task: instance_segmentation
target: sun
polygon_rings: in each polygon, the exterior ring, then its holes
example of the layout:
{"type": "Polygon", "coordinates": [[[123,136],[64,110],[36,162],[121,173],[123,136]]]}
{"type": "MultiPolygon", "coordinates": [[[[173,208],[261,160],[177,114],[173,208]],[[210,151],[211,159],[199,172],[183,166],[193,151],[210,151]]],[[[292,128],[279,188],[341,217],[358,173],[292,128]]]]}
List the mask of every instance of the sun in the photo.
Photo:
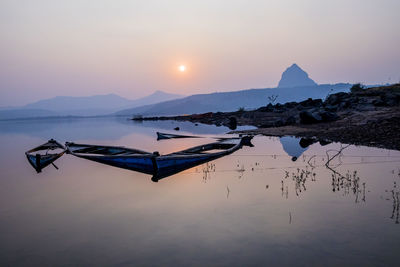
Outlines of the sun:
{"type": "Polygon", "coordinates": [[[186,70],[186,66],[184,65],[180,65],[178,68],[179,71],[181,72],[185,72],[186,70]]]}

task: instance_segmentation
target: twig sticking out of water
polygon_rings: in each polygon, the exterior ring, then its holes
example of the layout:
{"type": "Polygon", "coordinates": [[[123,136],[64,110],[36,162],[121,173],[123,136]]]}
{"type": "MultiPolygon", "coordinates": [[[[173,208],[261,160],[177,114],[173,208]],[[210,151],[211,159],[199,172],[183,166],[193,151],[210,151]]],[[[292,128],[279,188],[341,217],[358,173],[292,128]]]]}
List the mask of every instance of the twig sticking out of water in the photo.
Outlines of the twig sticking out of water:
{"type": "Polygon", "coordinates": [[[216,168],[215,169],[215,164],[211,163],[206,162],[208,163],[204,164],[203,165],[202,171],[203,173],[203,181],[206,182],[211,179],[211,172],[215,172],[216,168]]]}
{"type": "MultiPolygon", "coordinates": [[[[242,164],[241,168],[237,169],[238,174],[239,172],[239,177],[237,178],[241,179],[242,178],[245,171],[244,165],[242,164]]],[[[240,164],[236,165],[239,166],[239,165],[240,164]]]]}
{"type": "MultiPolygon", "coordinates": [[[[294,182],[294,187],[296,196],[299,196],[299,193],[306,191],[306,183],[307,179],[311,178],[311,181],[316,181],[316,173],[314,172],[314,168],[310,169],[307,165],[304,169],[297,168],[297,172],[292,172],[291,177],[294,182]]],[[[287,192],[284,192],[284,179],[285,180],[290,177],[289,171],[285,171],[285,175],[283,180],[281,180],[281,186],[282,196],[286,196],[287,199],[288,197],[288,186],[286,186],[287,192]]]]}
{"type": "MultiPolygon", "coordinates": [[[[342,147],[338,150],[327,150],[326,153],[327,157],[327,161],[324,165],[328,167],[331,161],[338,156],[339,156],[339,161],[342,154],[342,151],[351,145],[346,145],[348,146],[340,146],[342,147]],[[331,151],[336,151],[337,153],[332,157],[329,156],[329,152],[331,151]]],[[[340,162],[339,166],[341,164],[341,160],[340,162]]]]}
{"type": "Polygon", "coordinates": [[[394,182],[394,185],[392,191],[391,189],[393,204],[392,214],[390,218],[393,219],[395,219],[395,223],[398,224],[399,224],[399,215],[400,203],[399,196],[400,192],[399,191],[395,191],[397,186],[396,182],[394,182]]]}
{"type": "Polygon", "coordinates": [[[312,155],[314,156],[311,156],[307,162],[308,164],[311,168],[315,168],[315,166],[311,164],[310,160],[311,161],[313,159],[314,159],[314,163],[315,165],[315,161],[316,155],[312,155]]]}

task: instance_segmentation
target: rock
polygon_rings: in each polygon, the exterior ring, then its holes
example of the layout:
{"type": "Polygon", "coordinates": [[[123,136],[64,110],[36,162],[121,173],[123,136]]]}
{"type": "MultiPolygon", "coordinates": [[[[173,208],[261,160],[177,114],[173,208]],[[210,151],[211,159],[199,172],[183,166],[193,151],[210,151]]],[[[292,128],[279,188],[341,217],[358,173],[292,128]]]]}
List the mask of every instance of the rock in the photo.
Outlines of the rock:
{"type": "Polygon", "coordinates": [[[314,112],[307,111],[303,111],[299,113],[300,119],[300,123],[307,124],[311,124],[321,122],[322,120],[321,116],[318,113],[314,112]]]}
{"type": "Polygon", "coordinates": [[[259,108],[258,111],[263,112],[272,112],[274,109],[274,107],[270,102],[267,106],[259,108]]]}
{"type": "Polygon", "coordinates": [[[374,105],[372,104],[360,104],[358,105],[354,108],[358,111],[374,111],[375,109],[374,105]]]}
{"type": "Polygon", "coordinates": [[[296,123],[296,117],[294,116],[290,116],[286,119],[286,123],[284,124],[288,125],[291,125],[296,123]]]}
{"type": "Polygon", "coordinates": [[[234,130],[237,128],[237,119],[234,117],[230,117],[229,120],[228,125],[229,129],[234,130]]]}
{"type": "Polygon", "coordinates": [[[309,78],[308,74],[300,68],[297,64],[293,64],[293,65],[286,69],[282,74],[281,80],[280,81],[278,85],[278,88],[282,88],[306,86],[315,86],[317,85],[313,80],[309,78]]]}
{"type": "Polygon", "coordinates": [[[339,117],[336,113],[327,111],[323,111],[318,114],[321,116],[322,120],[322,122],[327,122],[334,121],[338,119],[339,119],[339,117]]]}
{"type": "Polygon", "coordinates": [[[304,107],[321,107],[322,105],[322,100],[320,99],[316,99],[314,100],[310,98],[308,98],[308,99],[301,102],[299,104],[304,107]]]}
{"type": "Polygon", "coordinates": [[[327,105],[326,107],[325,105],[325,110],[331,112],[336,112],[338,108],[336,105],[327,105]]]}
{"type": "Polygon", "coordinates": [[[379,107],[388,105],[384,102],[381,98],[379,99],[375,99],[372,103],[373,105],[379,107]]]}
{"type": "Polygon", "coordinates": [[[274,122],[274,127],[281,127],[286,125],[284,120],[281,119],[274,122]]]}
{"type": "Polygon", "coordinates": [[[330,95],[329,96],[325,101],[325,104],[328,105],[337,105],[345,99],[349,97],[349,94],[347,93],[342,92],[338,93],[330,95]]]}
{"type": "Polygon", "coordinates": [[[392,93],[386,93],[386,94],[382,96],[382,100],[389,106],[395,106],[399,104],[400,96],[392,93]]]}
{"type": "Polygon", "coordinates": [[[290,109],[295,107],[299,104],[296,102],[288,102],[284,104],[283,107],[287,109],[290,109]]]}
{"type": "Polygon", "coordinates": [[[274,127],[274,124],[270,122],[266,122],[268,123],[264,123],[258,126],[260,128],[269,128],[274,127]]]}
{"type": "Polygon", "coordinates": [[[338,106],[338,109],[345,109],[351,107],[351,102],[349,101],[342,101],[344,102],[340,102],[338,106]]]}

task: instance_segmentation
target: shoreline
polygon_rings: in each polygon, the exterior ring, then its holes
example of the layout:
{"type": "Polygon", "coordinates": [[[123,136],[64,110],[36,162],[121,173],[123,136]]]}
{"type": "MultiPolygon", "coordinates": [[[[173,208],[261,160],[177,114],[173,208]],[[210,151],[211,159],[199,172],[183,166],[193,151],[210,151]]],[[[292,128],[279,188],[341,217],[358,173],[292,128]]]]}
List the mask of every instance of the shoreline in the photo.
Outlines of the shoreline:
{"type": "Polygon", "coordinates": [[[142,117],[133,118],[132,120],[165,120],[188,121],[195,123],[211,124],[219,126],[224,125],[231,129],[231,133],[273,136],[292,136],[309,138],[314,137],[318,139],[333,142],[338,142],[356,145],[370,146],[389,149],[400,150],[400,84],[388,86],[353,90],[349,93],[339,93],[331,95],[324,101],[320,99],[314,100],[310,99],[300,102],[291,102],[283,104],[269,105],[250,111],[241,110],[234,112],[221,112],[176,116],[142,117]],[[258,129],[239,131],[234,131],[238,125],[242,126],[246,125],[255,126],[258,129]]]}

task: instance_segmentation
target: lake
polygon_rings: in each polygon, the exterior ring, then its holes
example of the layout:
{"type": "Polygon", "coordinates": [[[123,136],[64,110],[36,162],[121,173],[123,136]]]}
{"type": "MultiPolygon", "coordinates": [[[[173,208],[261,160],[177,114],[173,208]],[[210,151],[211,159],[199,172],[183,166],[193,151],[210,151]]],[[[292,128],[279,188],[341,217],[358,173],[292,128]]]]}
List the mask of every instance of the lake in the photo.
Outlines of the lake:
{"type": "Polygon", "coordinates": [[[211,265],[248,266],[253,265],[308,266],[312,265],[325,266],[397,266],[400,261],[399,187],[400,181],[400,151],[352,146],[337,143],[311,142],[291,137],[273,137],[255,136],[252,141],[254,147],[246,146],[232,154],[165,178],[156,183],[152,181],[150,175],[118,168],[67,155],[56,160],[57,169],[50,165],[39,174],[29,165],[24,152],[53,138],[62,143],[69,141],[93,144],[125,146],[163,154],[214,141],[213,137],[224,136],[229,128],[170,121],[137,123],[121,118],[97,118],[77,119],[0,121],[0,237],[0,266],[98,266],[211,265]],[[156,141],[156,131],[201,135],[205,138],[156,141]],[[179,132],[173,131],[174,127],[181,127],[179,132]]]}

